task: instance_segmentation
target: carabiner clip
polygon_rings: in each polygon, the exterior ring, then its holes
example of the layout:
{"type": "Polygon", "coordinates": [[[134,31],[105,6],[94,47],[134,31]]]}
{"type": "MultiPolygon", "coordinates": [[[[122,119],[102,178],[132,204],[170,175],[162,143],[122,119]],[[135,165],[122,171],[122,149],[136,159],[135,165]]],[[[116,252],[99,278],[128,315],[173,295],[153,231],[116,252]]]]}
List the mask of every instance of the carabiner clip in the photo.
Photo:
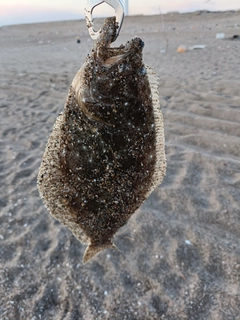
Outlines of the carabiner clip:
{"type": "Polygon", "coordinates": [[[114,8],[116,15],[116,21],[118,24],[118,29],[116,35],[116,39],[119,34],[123,22],[124,16],[124,8],[122,2],[122,0],[107,0],[103,1],[95,0],[88,0],[87,2],[87,6],[85,9],[85,15],[89,32],[90,35],[93,40],[96,40],[99,36],[101,29],[97,31],[94,30],[92,15],[93,9],[97,6],[105,2],[105,3],[109,4],[112,8],[114,8]]]}

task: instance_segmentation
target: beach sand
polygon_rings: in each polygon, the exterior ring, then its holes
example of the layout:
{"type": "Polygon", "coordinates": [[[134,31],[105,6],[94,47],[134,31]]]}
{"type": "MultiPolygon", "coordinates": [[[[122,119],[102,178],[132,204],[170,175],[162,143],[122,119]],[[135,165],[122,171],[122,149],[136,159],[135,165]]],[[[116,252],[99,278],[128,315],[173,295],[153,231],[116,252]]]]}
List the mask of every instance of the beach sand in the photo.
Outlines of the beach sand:
{"type": "Polygon", "coordinates": [[[32,320],[45,319],[94,320],[197,319],[240,319],[240,80],[240,40],[232,40],[233,35],[240,35],[240,12],[224,12],[220,13],[199,12],[184,14],[175,13],[164,15],[126,17],[117,44],[124,43],[137,34],[145,42],[144,55],[145,63],[154,67],[160,78],[160,102],[165,121],[167,172],[163,182],[117,234],[113,240],[121,252],[109,249],[102,252],[86,264],[82,264],[83,253],[86,247],[75,239],[71,232],[52,217],[44,206],[37,191],[36,178],[46,143],[56,118],[63,108],[71,81],[91,49],[92,43],[84,21],[61,22],[4,27],[0,28],[0,154],[0,308],[0,319],[27,319],[32,320]],[[177,49],[181,44],[188,48],[197,45],[206,45],[203,49],[188,50],[183,53],[177,53],[177,49]],[[216,39],[216,33],[225,33],[225,40],[216,39]]]}

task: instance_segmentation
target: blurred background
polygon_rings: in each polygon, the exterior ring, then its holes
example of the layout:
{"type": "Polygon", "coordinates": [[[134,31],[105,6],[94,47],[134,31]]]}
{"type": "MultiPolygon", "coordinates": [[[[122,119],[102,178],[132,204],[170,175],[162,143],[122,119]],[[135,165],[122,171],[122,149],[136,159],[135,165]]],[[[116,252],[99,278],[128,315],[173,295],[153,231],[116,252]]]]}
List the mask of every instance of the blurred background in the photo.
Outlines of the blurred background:
{"type": "MultiPolygon", "coordinates": [[[[32,23],[54,21],[84,19],[84,8],[86,4],[86,0],[60,0],[56,1],[42,0],[12,0],[8,1],[0,0],[0,26],[6,25],[32,23]]],[[[128,11],[129,15],[153,15],[161,13],[159,12],[166,13],[171,11],[186,12],[190,12],[200,10],[218,11],[233,10],[240,10],[240,4],[239,0],[177,0],[128,0],[128,11]]],[[[111,9],[106,3],[94,9],[94,15],[98,17],[110,15],[111,9]]]]}

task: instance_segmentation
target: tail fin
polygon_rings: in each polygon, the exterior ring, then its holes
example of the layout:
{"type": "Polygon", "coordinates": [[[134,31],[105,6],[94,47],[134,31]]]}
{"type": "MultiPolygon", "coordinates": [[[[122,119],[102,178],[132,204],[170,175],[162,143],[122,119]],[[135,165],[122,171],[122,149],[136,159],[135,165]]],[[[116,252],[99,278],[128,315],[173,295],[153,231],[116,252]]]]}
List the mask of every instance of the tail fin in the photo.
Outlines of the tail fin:
{"type": "Polygon", "coordinates": [[[107,244],[98,245],[92,244],[88,245],[88,246],[85,251],[83,259],[83,263],[85,264],[87,262],[97,254],[101,251],[107,248],[118,249],[113,243],[109,243],[107,244]]]}

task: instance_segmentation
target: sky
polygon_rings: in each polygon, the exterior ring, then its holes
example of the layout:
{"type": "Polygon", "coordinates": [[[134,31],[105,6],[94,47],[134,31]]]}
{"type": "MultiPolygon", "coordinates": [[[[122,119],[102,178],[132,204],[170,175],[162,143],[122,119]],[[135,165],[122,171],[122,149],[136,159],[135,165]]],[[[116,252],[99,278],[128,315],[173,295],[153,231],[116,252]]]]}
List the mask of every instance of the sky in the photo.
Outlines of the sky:
{"type": "MultiPolygon", "coordinates": [[[[84,19],[84,9],[88,0],[7,0],[0,0],[0,26],[17,24],[54,21],[69,20],[84,19]]],[[[129,6],[129,14],[134,15],[145,14],[145,15],[160,14],[160,9],[163,14],[171,11],[186,12],[201,10],[217,11],[232,10],[240,10],[240,0],[128,0],[129,6]]],[[[94,16],[106,16],[114,12],[105,2],[94,9],[94,16]]]]}

